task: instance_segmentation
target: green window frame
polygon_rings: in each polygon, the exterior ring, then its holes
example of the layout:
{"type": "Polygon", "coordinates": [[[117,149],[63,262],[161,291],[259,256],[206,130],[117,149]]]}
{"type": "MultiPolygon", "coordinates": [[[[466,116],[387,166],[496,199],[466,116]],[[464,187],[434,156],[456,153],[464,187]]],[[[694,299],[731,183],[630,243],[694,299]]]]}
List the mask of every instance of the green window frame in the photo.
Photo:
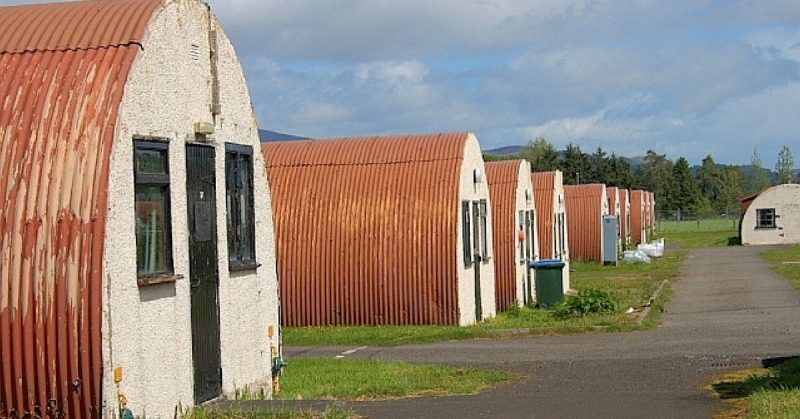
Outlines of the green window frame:
{"type": "Polygon", "coordinates": [[[142,277],[169,275],[174,273],[173,261],[170,201],[169,146],[166,141],[140,140],[134,139],[134,187],[136,254],[137,276],[142,277]]]}
{"type": "Polygon", "coordinates": [[[226,210],[229,270],[236,270],[255,269],[260,265],[256,262],[255,237],[254,191],[253,170],[253,148],[250,146],[227,143],[225,147],[226,210]]]}

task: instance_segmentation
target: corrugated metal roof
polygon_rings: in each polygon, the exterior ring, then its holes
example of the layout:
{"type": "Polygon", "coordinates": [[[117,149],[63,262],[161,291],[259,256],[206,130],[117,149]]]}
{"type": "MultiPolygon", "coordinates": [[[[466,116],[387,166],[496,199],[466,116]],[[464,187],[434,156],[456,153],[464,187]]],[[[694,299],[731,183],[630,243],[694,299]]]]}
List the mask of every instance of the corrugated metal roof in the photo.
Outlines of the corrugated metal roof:
{"type": "Polygon", "coordinates": [[[620,216],[621,212],[622,212],[622,208],[618,206],[620,199],[619,192],[619,188],[615,187],[607,187],[607,194],[609,214],[613,215],[620,216]]]}
{"type": "Polygon", "coordinates": [[[467,133],[442,134],[352,138],[266,143],[262,145],[271,189],[283,312],[283,324],[288,326],[358,324],[459,324],[457,291],[457,232],[459,184],[467,133]]]}
{"type": "Polygon", "coordinates": [[[568,229],[568,237],[571,260],[603,262],[602,247],[602,217],[604,213],[603,208],[607,201],[605,194],[606,185],[602,184],[586,184],[582,185],[568,185],[564,186],[566,210],[569,218],[568,229]]]}
{"type": "Polygon", "coordinates": [[[60,51],[90,49],[101,47],[117,47],[141,43],[146,26],[155,8],[161,4],[161,0],[92,0],[71,2],[2,7],[0,15],[0,53],[13,53],[43,51],[60,51]]]}
{"type": "Polygon", "coordinates": [[[506,311],[515,300],[522,301],[522,296],[517,296],[517,249],[518,241],[516,233],[519,228],[515,221],[518,208],[516,199],[519,186],[519,180],[520,166],[523,165],[530,172],[525,160],[508,160],[486,163],[485,166],[492,208],[493,246],[495,258],[495,291],[497,311],[506,311]]]}
{"type": "Polygon", "coordinates": [[[541,259],[550,259],[555,258],[555,249],[553,248],[554,202],[556,172],[536,172],[531,175],[534,191],[535,206],[538,219],[537,226],[537,235],[539,243],[539,253],[541,259]]]}
{"type": "Polygon", "coordinates": [[[0,240],[0,417],[31,414],[45,416],[100,417],[103,246],[106,218],[109,159],[118,111],[127,77],[139,47],[126,44],[102,45],[97,42],[140,36],[158,1],[97,1],[0,8],[0,101],[0,240]],[[82,49],[86,46],[101,46],[110,48],[82,49]],[[81,41],[94,38],[95,43],[81,41]]]}

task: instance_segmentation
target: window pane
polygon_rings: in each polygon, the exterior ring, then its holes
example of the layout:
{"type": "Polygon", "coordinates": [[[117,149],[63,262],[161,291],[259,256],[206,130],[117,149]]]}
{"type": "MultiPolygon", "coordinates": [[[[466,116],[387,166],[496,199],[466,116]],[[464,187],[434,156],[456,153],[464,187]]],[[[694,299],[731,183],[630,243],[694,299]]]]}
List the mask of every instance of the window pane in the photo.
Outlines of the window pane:
{"type": "Polygon", "coordinates": [[[167,174],[167,167],[166,150],[157,150],[136,148],[135,153],[135,171],[139,174],[167,174]]]}
{"type": "Polygon", "coordinates": [[[169,241],[167,223],[168,216],[167,195],[168,188],[164,186],[136,185],[135,192],[136,235],[137,253],[137,270],[139,274],[148,274],[166,272],[171,270],[168,254],[169,241]]]}
{"type": "Polygon", "coordinates": [[[253,203],[254,199],[253,182],[253,171],[252,154],[237,150],[226,152],[226,195],[229,262],[236,264],[255,262],[255,244],[254,235],[255,228],[253,203]]]}
{"type": "Polygon", "coordinates": [[[472,250],[470,245],[472,238],[471,239],[470,222],[470,206],[469,201],[462,201],[462,233],[463,253],[464,261],[465,265],[470,265],[472,262],[472,250]]]}

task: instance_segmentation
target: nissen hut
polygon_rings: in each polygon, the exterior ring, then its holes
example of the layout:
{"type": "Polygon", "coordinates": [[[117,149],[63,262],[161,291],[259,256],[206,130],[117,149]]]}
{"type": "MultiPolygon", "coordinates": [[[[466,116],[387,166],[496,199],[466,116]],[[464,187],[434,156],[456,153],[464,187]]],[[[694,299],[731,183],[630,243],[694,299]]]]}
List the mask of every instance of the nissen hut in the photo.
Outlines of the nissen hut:
{"type": "Polygon", "coordinates": [[[607,196],[609,215],[616,217],[617,221],[617,225],[618,249],[622,249],[622,230],[621,226],[622,210],[620,189],[616,187],[607,187],[606,192],[607,192],[607,196]]]}
{"type": "Polygon", "coordinates": [[[537,218],[537,236],[540,260],[555,259],[562,260],[565,264],[562,270],[563,291],[570,290],[569,273],[570,251],[568,243],[568,237],[567,216],[563,180],[563,175],[561,171],[551,171],[549,172],[538,172],[532,173],[531,178],[534,189],[534,196],[537,218]]]}
{"type": "Polygon", "coordinates": [[[631,217],[630,227],[631,233],[632,247],[638,244],[647,243],[648,232],[647,225],[647,218],[645,213],[646,209],[646,197],[647,191],[639,190],[631,190],[631,201],[630,205],[631,217]]]}
{"type": "Polygon", "coordinates": [[[583,185],[570,185],[564,186],[566,205],[566,210],[570,220],[568,228],[569,234],[569,244],[572,260],[585,261],[603,262],[604,251],[602,238],[603,224],[603,216],[608,215],[608,202],[605,184],[585,184],[583,185]]]}
{"type": "Polygon", "coordinates": [[[495,253],[495,292],[498,311],[504,311],[515,303],[520,305],[532,302],[534,294],[533,276],[528,263],[538,259],[538,247],[536,237],[536,215],[531,177],[530,164],[525,160],[509,160],[486,163],[486,170],[492,205],[493,231],[493,241],[495,253]]]}
{"type": "Polygon", "coordinates": [[[415,324],[440,324],[467,325],[495,315],[495,261],[492,243],[492,209],[483,161],[476,137],[469,132],[441,134],[348,138],[265,143],[263,147],[272,194],[281,286],[283,324],[289,326],[415,324]]]}
{"type": "Polygon", "coordinates": [[[194,0],[108,0],[0,7],[0,306],[0,417],[119,417],[121,413],[144,417],[174,417],[177,406],[189,406],[243,389],[271,394],[271,357],[279,352],[277,286],[269,196],[250,98],[234,49],[206,3],[194,0]]]}
{"type": "Polygon", "coordinates": [[[630,248],[631,238],[631,214],[630,189],[619,189],[620,201],[620,232],[622,244],[622,249],[626,250],[630,248]]]}
{"type": "Polygon", "coordinates": [[[800,184],[783,184],[771,187],[751,196],[745,198],[741,200],[742,212],[740,227],[740,238],[743,245],[793,244],[800,243],[800,184]]]}

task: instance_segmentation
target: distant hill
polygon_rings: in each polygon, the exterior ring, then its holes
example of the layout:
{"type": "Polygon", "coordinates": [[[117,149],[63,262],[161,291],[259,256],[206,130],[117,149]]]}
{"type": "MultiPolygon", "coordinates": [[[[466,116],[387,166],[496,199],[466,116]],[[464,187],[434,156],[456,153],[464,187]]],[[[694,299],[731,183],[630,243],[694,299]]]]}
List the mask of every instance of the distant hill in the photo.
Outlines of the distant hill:
{"type": "Polygon", "coordinates": [[[285,141],[302,140],[309,139],[306,137],[302,137],[283,133],[267,130],[258,129],[260,141],[263,142],[285,141]]]}
{"type": "Polygon", "coordinates": [[[484,154],[485,153],[491,154],[499,157],[512,155],[520,153],[524,148],[524,146],[518,145],[511,145],[489,150],[484,150],[484,154]]]}
{"type": "MultiPolygon", "coordinates": [[[[518,154],[526,147],[521,145],[511,145],[487,150],[483,150],[483,153],[492,155],[502,159],[505,158],[513,158],[513,156],[518,154]]],[[[621,157],[629,163],[633,170],[644,163],[644,156],[625,157],[621,157]]],[[[564,150],[558,150],[559,156],[563,156],[564,150]]]]}

